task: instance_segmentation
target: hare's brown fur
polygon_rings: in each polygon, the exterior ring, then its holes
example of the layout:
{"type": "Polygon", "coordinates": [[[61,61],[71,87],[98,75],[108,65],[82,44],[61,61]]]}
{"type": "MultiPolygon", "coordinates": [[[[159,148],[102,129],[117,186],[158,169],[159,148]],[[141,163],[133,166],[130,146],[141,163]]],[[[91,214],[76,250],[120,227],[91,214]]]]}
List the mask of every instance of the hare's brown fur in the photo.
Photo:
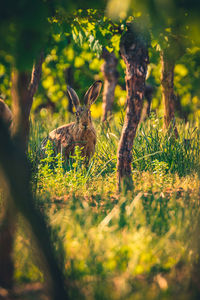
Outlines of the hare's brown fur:
{"type": "Polygon", "coordinates": [[[49,138],[53,143],[55,145],[57,152],[61,152],[64,155],[65,159],[68,159],[70,154],[72,154],[73,156],[75,146],[79,146],[82,150],[82,155],[87,157],[88,158],[89,158],[93,155],[95,151],[96,139],[96,134],[94,128],[92,124],[88,129],[80,129],[75,122],[68,124],[60,127],[54,130],[49,134],[49,138]]]}
{"type": "Polygon", "coordinates": [[[77,95],[72,88],[68,87],[68,93],[76,109],[76,121],[69,124],[64,125],[50,132],[48,137],[42,143],[43,149],[46,144],[47,140],[51,140],[55,148],[56,152],[61,152],[66,161],[69,158],[70,154],[73,155],[75,146],[79,146],[82,150],[82,155],[88,160],[92,157],[95,151],[96,139],[96,134],[91,118],[90,106],[96,99],[99,95],[102,83],[99,81],[97,81],[89,88],[85,96],[85,105],[81,106],[77,95]]]}

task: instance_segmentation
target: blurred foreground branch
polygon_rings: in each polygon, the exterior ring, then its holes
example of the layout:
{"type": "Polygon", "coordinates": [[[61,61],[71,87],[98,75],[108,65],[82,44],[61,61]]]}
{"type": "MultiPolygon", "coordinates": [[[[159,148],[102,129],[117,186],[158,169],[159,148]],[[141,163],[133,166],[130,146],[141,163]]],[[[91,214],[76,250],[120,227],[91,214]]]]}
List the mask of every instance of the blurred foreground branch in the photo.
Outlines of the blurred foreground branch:
{"type": "Polygon", "coordinates": [[[40,257],[39,258],[45,274],[48,280],[48,287],[52,299],[63,299],[67,300],[68,298],[67,294],[65,290],[64,277],[61,269],[56,258],[55,252],[50,237],[50,231],[41,213],[37,208],[31,191],[30,182],[30,175],[31,175],[27,158],[25,154],[11,139],[8,130],[0,119],[0,166],[3,178],[5,180],[10,198],[11,202],[12,215],[16,215],[19,211],[30,226],[32,232],[39,250],[40,257]]]}

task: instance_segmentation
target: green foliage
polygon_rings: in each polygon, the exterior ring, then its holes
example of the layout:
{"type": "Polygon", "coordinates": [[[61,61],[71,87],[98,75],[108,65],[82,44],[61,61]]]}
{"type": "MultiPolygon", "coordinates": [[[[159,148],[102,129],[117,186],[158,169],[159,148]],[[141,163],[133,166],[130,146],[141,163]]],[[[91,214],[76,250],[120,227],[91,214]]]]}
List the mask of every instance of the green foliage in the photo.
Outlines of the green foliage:
{"type": "Polygon", "coordinates": [[[115,44],[116,39],[112,39],[114,34],[119,35],[127,22],[123,21],[118,23],[114,23],[111,19],[105,16],[104,11],[92,9],[80,9],[75,11],[72,15],[68,15],[62,12],[58,12],[58,13],[54,21],[59,23],[63,26],[69,24],[70,28],[67,34],[72,36],[74,42],[81,47],[83,46],[84,42],[87,42],[89,46],[91,51],[95,52],[99,57],[102,51],[102,47],[108,47],[112,49],[115,44]]]}
{"type": "Polygon", "coordinates": [[[44,279],[44,278],[42,273],[38,267],[36,266],[37,260],[34,259],[34,255],[37,254],[36,249],[26,237],[24,227],[22,220],[20,220],[20,228],[17,233],[14,246],[15,248],[14,255],[15,265],[15,269],[16,271],[14,275],[16,281],[22,284],[31,282],[30,281],[34,282],[38,282],[38,280],[43,283],[44,279]]]}
{"type": "Polygon", "coordinates": [[[47,39],[48,29],[48,25],[47,18],[49,14],[49,7],[43,1],[37,0],[33,3],[28,1],[18,1],[18,2],[10,0],[6,2],[2,5],[0,17],[1,17],[0,33],[1,43],[1,47],[0,56],[7,60],[9,56],[10,63],[14,63],[15,67],[21,70],[31,70],[33,62],[38,56],[40,51],[47,39]]]}
{"type": "Polygon", "coordinates": [[[45,158],[41,159],[41,161],[38,168],[38,184],[39,184],[38,188],[39,190],[44,189],[51,189],[56,186],[59,190],[62,185],[63,187],[63,175],[64,171],[62,167],[62,159],[61,154],[54,155],[54,151],[53,146],[50,141],[47,141],[47,143],[45,149],[45,158]]]}
{"type": "MultiPolygon", "coordinates": [[[[63,117],[70,118],[67,111],[68,101],[66,94],[66,85],[71,84],[81,97],[94,79],[102,80],[101,66],[103,62],[101,58],[102,47],[106,47],[110,51],[114,51],[119,60],[118,71],[120,73],[118,91],[115,98],[114,111],[119,111],[125,101],[124,90],[124,66],[119,54],[119,47],[121,35],[125,33],[131,21],[136,27],[138,20],[143,33],[140,37],[145,36],[146,28],[151,31],[150,63],[148,73],[148,81],[155,89],[153,97],[153,109],[162,110],[161,98],[159,53],[162,47],[173,58],[178,66],[175,69],[175,91],[178,99],[176,108],[178,115],[186,119],[196,119],[200,116],[199,97],[199,51],[198,44],[194,42],[194,36],[189,34],[194,27],[191,23],[191,16],[188,12],[179,23],[182,12],[178,10],[176,1],[169,1],[174,8],[170,15],[178,12],[177,22],[180,26],[174,24],[174,19],[166,18],[166,14],[169,10],[167,3],[163,14],[158,16],[157,3],[153,10],[151,1],[142,1],[135,6],[133,12],[131,7],[130,16],[122,13],[122,17],[117,21],[105,15],[103,10],[92,8],[85,4],[80,5],[71,2],[61,5],[56,1],[52,1],[52,7],[46,3],[41,4],[44,9],[39,8],[40,12],[32,21],[33,15],[29,8],[27,18],[20,19],[23,9],[27,5],[26,1],[18,6],[19,17],[13,18],[13,25],[6,26],[7,22],[2,16],[2,51],[0,51],[1,62],[0,67],[0,94],[10,105],[11,101],[10,85],[11,67],[16,61],[24,59],[24,64],[19,62],[21,68],[31,68],[33,60],[37,58],[41,48],[45,48],[46,58],[44,63],[41,83],[33,104],[33,111],[42,105],[52,103],[55,107],[54,113],[60,113],[63,117]],[[144,11],[144,3],[146,7],[146,11],[150,10],[150,22],[144,11]],[[29,51],[24,43],[32,47],[33,52],[29,51]],[[33,31],[27,38],[28,32],[33,25],[33,31]],[[38,37],[38,28],[44,28],[40,32],[38,37]],[[83,8],[74,10],[75,6],[83,8]],[[158,25],[161,20],[163,26],[158,25]],[[180,70],[187,69],[186,73],[180,70]],[[16,51],[20,47],[24,48],[16,51]],[[30,22],[26,21],[30,18],[30,22]]],[[[98,105],[102,98],[94,105],[94,111],[100,111],[95,116],[99,117],[101,113],[98,105]]],[[[9,20],[14,13],[5,6],[6,14],[9,20]]],[[[119,8],[112,0],[112,7],[119,8]]],[[[33,12],[39,7],[38,0],[33,12]]],[[[101,1],[97,6],[104,6],[101,1]]],[[[18,4],[13,4],[16,9],[18,4]]],[[[196,13],[192,9],[192,14],[196,13]]],[[[126,9],[129,5],[127,2],[126,9]]]]}
{"type": "MultiPolygon", "coordinates": [[[[98,138],[96,152],[89,164],[85,165],[84,159],[81,155],[81,149],[77,146],[74,154],[68,163],[64,164],[60,154],[54,155],[53,145],[47,142],[46,155],[41,161],[37,170],[38,174],[36,193],[38,206],[45,212],[53,229],[57,233],[51,237],[56,246],[58,257],[62,257],[63,265],[66,276],[77,290],[83,291],[87,300],[89,293],[91,299],[128,299],[132,297],[139,299],[153,299],[148,293],[149,289],[154,289],[154,296],[160,299],[168,299],[176,293],[178,265],[182,265],[185,271],[180,270],[182,276],[178,283],[183,290],[183,295],[190,295],[189,288],[189,280],[191,272],[190,266],[195,262],[199,248],[198,243],[194,243],[199,217],[199,178],[197,173],[199,166],[199,132],[197,128],[178,122],[180,137],[177,141],[171,136],[165,136],[159,124],[159,120],[154,115],[140,127],[134,143],[133,154],[133,176],[134,188],[125,196],[116,194],[116,151],[121,130],[120,115],[107,126],[96,123],[98,138]],[[160,276],[166,284],[166,290],[160,287],[160,276]],[[170,296],[166,297],[166,291],[170,296]],[[59,239],[55,238],[58,234],[59,239]]],[[[30,243],[24,238],[23,229],[18,234],[15,245],[16,272],[15,277],[18,282],[23,282],[44,280],[30,253],[30,243]],[[21,258],[23,248],[23,260],[21,258]]],[[[32,153],[35,147],[39,148],[46,126],[34,123],[32,126],[29,152],[32,153]]],[[[30,155],[33,163],[38,161],[35,156],[30,155]]]]}
{"type": "MultiPolygon", "coordinates": [[[[142,17],[138,18],[135,18],[131,23],[127,23],[127,30],[122,36],[121,42],[125,47],[125,48],[129,49],[133,42],[146,48],[150,47],[151,42],[150,37],[150,33],[148,29],[144,25],[144,21],[142,17]]],[[[136,56],[135,50],[136,49],[132,49],[133,52],[136,56]]]]}
{"type": "Polygon", "coordinates": [[[167,170],[172,173],[177,173],[181,176],[184,176],[194,171],[194,170],[199,171],[199,146],[199,135],[200,133],[197,127],[190,128],[188,123],[186,127],[183,123],[179,125],[179,131],[180,135],[178,139],[175,139],[173,132],[169,135],[164,134],[158,118],[152,115],[152,119],[149,120],[146,124],[141,126],[139,130],[138,134],[135,140],[133,150],[133,167],[141,171],[146,170],[151,170],[157,173],[160,167],[160,174],[164,174],[167,170]]]}
{"type": "Polygon", "coordinates": [[[109,163],[111,163],[112,159],[107,162],[102,169],[102,162],[97,162],[95,157],[88,165],[85,160],[85,159],[81,154],[81,149],[78,145],[75,148],[74,154],[70,156],[70,160],[64,164],[63,158],[59,152],[55,157],[53,146],[49,140],[46,145],[45,154],[45,158],[41,159],[39,167],[38,180],[38,187],[43,193],[43,190],[47,190],[51,191],[51,189],[56,190],[57,196],[67,189],[75,191],[85,187],[86,188],[88,183],[101,175],[110,167],[109,163]]]}

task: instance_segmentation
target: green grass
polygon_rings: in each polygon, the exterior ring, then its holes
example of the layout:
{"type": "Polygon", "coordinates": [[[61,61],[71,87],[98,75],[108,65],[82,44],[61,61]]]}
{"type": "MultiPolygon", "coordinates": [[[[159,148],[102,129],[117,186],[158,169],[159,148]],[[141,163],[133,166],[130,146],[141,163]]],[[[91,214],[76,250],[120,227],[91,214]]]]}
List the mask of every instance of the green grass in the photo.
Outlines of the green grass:
{"type": "MultiPolygon", "coordinates": [[[[63,264],[66,276],[82,293],[81,299],[148,299],[198,299],[198,291],[192,286],[194,265],[197,262],[200,244],[197,238],[199,219],[199,192],[200,188],[199,175],[200,166],[199,151],[199,129],[191,125],[178,123],[179,139],[175,140],[173,136],[164,135],[159,119],[153,116],[138,129],[133,148],[133,176],[134,188],[126,196],[116,192],[116,154],[122,126],[114,122],[106,128],[97,123],[98,141],[95,154],[86,169],[84,165],[78,147],[69,164],[64,164],[60,155],[53,157],[50,144],[47,150],[47,157],[39,162],[38,155],[41,140],[46,136],[47,126],[38,121],[33,123],[29,147],[29,154],[33,171],[33,189],[36,196],[38,207],[44,211],[59,238],[55,243],[58,255],[64,254],[65,258],[63,264]]],[[[42,275],[31,254],[31,242],[25,238],[22,225],[15,244],[16,278],[18,282],[43,280],[42,275]]]]}

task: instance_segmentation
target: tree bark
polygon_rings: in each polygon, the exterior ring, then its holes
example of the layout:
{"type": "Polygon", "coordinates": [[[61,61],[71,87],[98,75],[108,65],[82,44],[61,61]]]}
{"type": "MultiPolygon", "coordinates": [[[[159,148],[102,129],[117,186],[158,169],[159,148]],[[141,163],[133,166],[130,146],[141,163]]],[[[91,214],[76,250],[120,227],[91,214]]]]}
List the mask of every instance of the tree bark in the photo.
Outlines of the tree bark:
{"type": "Polygon", "coordinates": [[[30,127],[30,121],[29,119],[34,95],[37,90],[41,76],[42,68],[42,64],[44,60],[44,56],[42,52],[38,61],[33,67],[31,78],[29,74],[25,72],[21,72],[16,70],[13,71],[12,78],[12,92],[13,110],[14,118],[11,130],[12,135],[18,142],[23,148],[26,152],[27,147],[30,127]]]}
{"type": "Polygon", "coordinates": [[[132,153],[133,141],[136,134],[137,127],[140,120],[143,99],[145,87],[145,82],[147,67],[149,61],[148,54],[148,38],[145,39],[145,35],[144,35],[138,31],[138,27],[132,24],[128,29],[128,30],[121,39],[120,48],[121,55],[126,65],[126,74],[125,81],[126,79],[127,99],[127,106],[124,124],[118,148],[117,157],[117,166],[118,188],[120,191],[123,187],[124,191],[131,189],[133,184],[132,179],[131,169],[132,153]]]}
{"type": "Polygon", "coordinates": [[[104,48],[102,53],[102,57],[105,61],[103,65],[102,66],[101,70],[103,74],[104,78],[103,100],[103,109],[102,122],[106,121],[109,116],[111,116],[114,99],[115,88],[118,80],[119,74],[116,68],[117,66],[117,59],[114,53],[110,53],[106,48],[104,48]]]}
{"type": "MultiPolygon", "coordinates": [[[[24,153],[27,149],[29,130],[30,126],[29,121],[30,112],[33,100],[33,97],[38,87],[41,75],[43,57],[42,53],[37,64],[34,65],[32,70],[31,81],[28,73],[16,71],[15,69],[12,75],[12,82],[13,118],[11,128],[11,133],[16,143],[21,149],[24,153]]],[[[11,289],[13,284],[13,278],[14,266],[12,258],[13,244],[14,237],[15,233],[16,219],[16,209],[13,204],[13,201],[11,201],[11,196],[6,192],[5,199],[5,212],[2,218],[0,226],[0,245],[4,245],[0,249],[0,284],[7,288],[11,289]]],[[[15,170],[19,173],[16,175],[16,179],[20,174],[20,167],[15,170]]],[[[1,143],[1,149],[4,145],[4,141],[2,138],[1,143]]],[[[5,191],[9,191],[11,189],[5,188],[5,191]]],[[[14,173],[14,164],[12,167],[14,173]]],[[[1,156],[5,159],[5,155],[1,156]]]]}
{"type": "Polygon", "coordinates": [[[162,69],[161,76],[162,98],[164,106],[164,128],[169,131],[174,130],[175,137],[178,138],[178,131],[176,127],[175,120],[175,104],[174,83],[174,72],[175,62],[171,59],[166,50],[162,50],[164,51],[161,51],[161,65],[162,69]]]}

